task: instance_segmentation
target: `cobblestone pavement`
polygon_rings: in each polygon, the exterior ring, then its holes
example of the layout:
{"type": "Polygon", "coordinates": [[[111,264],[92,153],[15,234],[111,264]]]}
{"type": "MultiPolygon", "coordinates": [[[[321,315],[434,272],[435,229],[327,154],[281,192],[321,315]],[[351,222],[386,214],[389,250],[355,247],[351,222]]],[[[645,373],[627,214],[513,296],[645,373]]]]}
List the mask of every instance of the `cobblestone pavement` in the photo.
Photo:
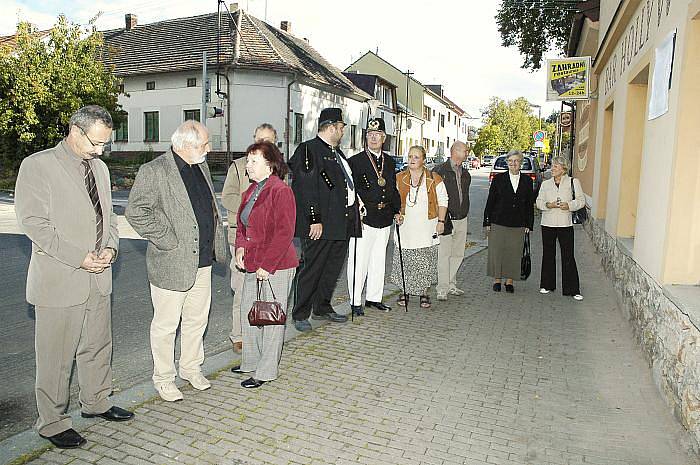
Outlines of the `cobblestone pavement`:
{"type": "MultiPolygon", "coordinates": [[[[578,230],[577,247],[585,301],[578,303],[554,293],[542,297],[537,291],[539,264],[535,257],[532,279],[516,285],[515,295],[493,293],[484,274],[486,253],[477,254],[465,260],[459,278],[467,294],[433,306],[431,310],[392,311],[386,314],[373,311],[349,324],[328,324],[286,343],[279,379],[254,391],[240,388],[241,377],[221,370],[211,389],[202,393],[185,388],[185,400],[176,404],[153,400],[137,408],[137,419],[124,424],[95,421],[85,431],[88,447],[70,451],[48,450],[30,463],[35,464],[200,464],[402,464],[410,465],[493,464],[532,464],[690,465],[698,460],[685,453],[682,429],[662,402],[628,325],[616,305],[614,292],[601,269],[588,239],[578,230]]],[[[535,239],[533,255],[539,257],[539,242],[535,239]]]]}

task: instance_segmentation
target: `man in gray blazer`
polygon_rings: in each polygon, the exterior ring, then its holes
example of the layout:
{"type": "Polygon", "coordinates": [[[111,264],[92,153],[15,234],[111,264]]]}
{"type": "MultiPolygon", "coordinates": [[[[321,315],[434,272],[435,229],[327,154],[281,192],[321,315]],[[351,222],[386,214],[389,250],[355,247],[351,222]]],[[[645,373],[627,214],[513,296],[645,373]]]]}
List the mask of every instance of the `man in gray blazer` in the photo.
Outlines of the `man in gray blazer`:
{"type": "Polygon", "coordinates": [[[211,273],[213,260],[225,262],[227,255],[226,240],[206,159],[209,143],[207,129],[199,122],[188,120],[176,129],[171,138],[172,147],[164,154],[140,168],[130,194],[125,216],[136,232],[149,241],[146,257],[147,270],[154,312],[150,330],[151,347],[154,363],[153,383],[162,400],[173,402],[184,398],[175,384],[174,345],[177,327],[181,326],[181,354],[179,362],[179,376],[198,390],[206,390],[212,386],[200,371],[204,359],[203,336],[207,325],[211,299],[211,273]]]}
{"type": "Polygon", "coordinates": [[[29,156],[21,164],[16,184],[15,207],[19,226],[33,243],[27,278],[26,300],[35,306],[36,396],[39,417],[35,426],[40,435],[60,448],[75,448],[85,443],[85,439],[73,429],[70,416],[65,413],[68,406],[70,376],[74,357],[76,361],[82,417],[101,417],[111,421],[124,421],[133,417],[132,413],[113,405],[109,399],[112,389],[112,372],[111,367],[112,345],[110,296],[112,289],[111,265],[116,258],[119,244],[116,216],[112,210],[110,177],[106,164],[98,159],[111,136],[113,123],[110,114],[99,106],[91,105],[79,109],[70,119],[68,136],[55,147],[29,156]]]}

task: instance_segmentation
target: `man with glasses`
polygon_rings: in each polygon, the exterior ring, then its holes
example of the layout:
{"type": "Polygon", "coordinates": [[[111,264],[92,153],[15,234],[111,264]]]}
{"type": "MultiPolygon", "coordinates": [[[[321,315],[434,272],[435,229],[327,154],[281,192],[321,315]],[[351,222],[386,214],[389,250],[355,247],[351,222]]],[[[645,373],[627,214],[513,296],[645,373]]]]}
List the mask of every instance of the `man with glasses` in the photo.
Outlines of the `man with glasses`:
{"type": "Polygon", "coordinates": [[[347,279],[350,296],[351,309],[357,317],[365,314],[362,305],[362,291],[366,284],[366,296],[365,305],[387,313],[391,308],[382,302],[384,283],[386,250],[394,219],[398,217],[401,207],[401,200],[396,184],[395,164],[393,158],[382,151],[386,136],[385,121],[381,118],[370,118],[367,124],[366,135],[366,149],[349,158],[355,184],[362,207],[362,238],[350,238],[347,271],[347,279]]]}
{"type": "Polygon", "coordinates": [[[70,117],[68,135],[56,147],[29,156],[22,162],[16,183],[15,206],[19,226],[32,242],[32,251],[27,278],[27,301],[35,306],[36,396],[39,417],[35,426],[40,435],[59,448],[75,448],[85,443],[85,439],[72,428],[71,416],[67,415],[71,369],[75,358],[82,417],[100,417],[110,421],[124,421],[133,418],[132,413],[113,405],[109,397],[112,391],[112,342],[110,296],[112,289],[111,265],[116,258],[119,242],[116,217],[112,210],[110,178],[107,166],[99,159],[112,134],[113,123],[110,114],[102,107],[91,105],[80,109],[70,117]]]}
{"type": "Polygon", "coordinates": [[[207,390],[212,386],[200,370],[204,360],[203,336],[207,326],[211,300],[211,274],[213,261],[224,262],[227,256],[227,245],[206,158],[209,147],[208,132],[205,126],[196,121],[189,120],[180,125],[171,136],[172,148],[152,161],[141,166],[131,191],[125,215],[134,230],[148,241],[146,263],[154,313],[150,328],[150,340],[154,364],[153,381],[156,390],[163,400],[171,402],[184,399],[175,382],[176,373],[174,357],[176,333],[179,325],[181,346],[178,375],[197,390],[207,390]]]}
{"type": "Polygon", "coordinates": [[[336,313],[331,304],[331,299],[346,257],[349,238],[359,236],[359,215],[351,169],[339,146],[343,136],[345,125],[340,108],[325,108],[320,113],[317,138],[300,143],[289,162],[293,176],[292,186],[297,204],[296,235],[301,241],[302,259],[298,272],[296,288],[296,301],[292,312],[295,326],[298,331],[304,332],[313,329],[308,320],[309,316],[316,320],[325,320],[342,323],[347,321],[347,316],[336,313]]]}

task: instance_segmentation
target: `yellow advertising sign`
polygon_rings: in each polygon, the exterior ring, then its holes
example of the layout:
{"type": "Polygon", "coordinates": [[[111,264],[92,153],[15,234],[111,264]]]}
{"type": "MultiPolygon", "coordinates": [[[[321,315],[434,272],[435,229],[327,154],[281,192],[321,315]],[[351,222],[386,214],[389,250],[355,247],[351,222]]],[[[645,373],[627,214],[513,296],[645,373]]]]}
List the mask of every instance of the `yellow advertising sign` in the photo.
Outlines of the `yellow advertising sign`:
{"type": "Polygon", "coordinates": [[[547,101],[572,100],[585,100],[589,98],[589,81],[591,62],[589,57],[571,57],[573,58],[555,59],[547,60],[547,101]]]}

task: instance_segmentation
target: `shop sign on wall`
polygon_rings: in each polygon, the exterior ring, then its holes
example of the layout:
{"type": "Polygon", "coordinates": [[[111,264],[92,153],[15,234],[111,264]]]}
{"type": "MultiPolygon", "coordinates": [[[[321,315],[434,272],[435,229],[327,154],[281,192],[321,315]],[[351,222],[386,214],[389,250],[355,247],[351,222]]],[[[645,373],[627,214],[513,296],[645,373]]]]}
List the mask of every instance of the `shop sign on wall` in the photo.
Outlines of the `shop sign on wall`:
{"type": "Polygon", "coordinates": [[[563,59],[553,59],[547,60],[547,101],[573,100],[585,100],[589,98],[590,57],[572,57],[563,59]]]}

